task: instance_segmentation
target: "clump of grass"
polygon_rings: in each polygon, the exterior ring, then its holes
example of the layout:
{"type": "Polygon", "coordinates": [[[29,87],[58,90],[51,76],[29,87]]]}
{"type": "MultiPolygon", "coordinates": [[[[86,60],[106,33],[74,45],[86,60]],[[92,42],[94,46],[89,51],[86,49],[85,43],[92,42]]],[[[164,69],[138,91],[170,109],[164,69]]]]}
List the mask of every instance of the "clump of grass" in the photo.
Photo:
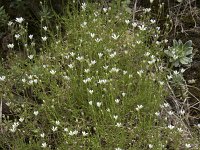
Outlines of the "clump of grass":
{"type": "Polygon", "coordinates": [[[165,98],[168,93],[165,86],[166,80],[166,75],[171,71],[165,67],[162,58],[164,54],[163,49],[166,40],[159,41],[160,32],[160,28],[156,26],[156,20],[151,19],[149,13],[151,9],[145,9],[142,15],[144,19],[139,23],[130,21],[132,16],[121,7],[119,2],[101,10],[98,4],[83,3],[79,12],[75,9],[67,12],[69,13],[60,19],[54,31],[44,24],[41,28],[41,39],[42,43],[39,54],[36,51],[36,44],[32,35],[28,35],[24,21],[16,20],[13,27],[15,35],[18,34],[21,36],[14,36],[16,38],[18,45],[8,47],[13,50],[9,57],[9,69],[0,68],[2,72],[0,82],[1,90],[0,97],[5,100],[16,116],[13,122],[4,116],[3,121],[4,130],[2,132],[1,144],[3,148],[20,149],[39,149],[43,148],[50,149],[78,149],[82,148],[87,149],[166,149],[170,147],[177,149],[181,147],[189,147],[193,146],[189,138],[186,145],[182,145],[181,139],[183,130],[181,126],[172,122],[169,117],[173,115],[173,111],[169,113],[165,120],[161,119],[162,115],[160,111],[160,107],[170,109],[167,103],[163,103],[165,98]],[[13,51],[17,46],[23,53],[13,51]],[[62,24],[62,31],[59,25],[62,24]]]}

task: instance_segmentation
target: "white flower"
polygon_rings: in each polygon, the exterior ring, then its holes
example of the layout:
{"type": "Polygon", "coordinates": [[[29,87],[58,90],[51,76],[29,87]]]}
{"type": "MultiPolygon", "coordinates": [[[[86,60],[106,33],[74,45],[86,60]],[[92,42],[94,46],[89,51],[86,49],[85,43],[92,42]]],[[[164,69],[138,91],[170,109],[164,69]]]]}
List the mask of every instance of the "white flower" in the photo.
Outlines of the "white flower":
{"type": "Polygon", "coordinates": [[[101,102],[97,102],[97,107],[99,107],[103,104],[101,102]]]}
{"type": "Polygon", "coordinates": [[[50,70],[50,73],[53,75],[55,75],[56,71],[54,70],[50,70]]]}
{"type": "Polygon", "coordinates": [[[115,57],[117,53],[116,52],[112,52],[114,53],[110,54],[110,58],[114,58],[115,57]]]}
{"type": "Polygon", "coordinates": [[[21,18],[17,18],[14,20],[20,24],[24,21],[24,18],[20,17],[21,18]]]}
{"type": "Polygon", "coordinates": [[[190,84],[192,84],[196,83],[196,80],[195,79],[190,79],[192,80],[188,80],[189,85],[190,84]]]}
{"type": "Polygon", "coordinates": [[[142,41],[138,40],[136,42],[137,44],[141,44],[142,41]]]}
{"type": "Polygon", "coordinates": [[[56,125],[60,125],[60,121],[56,121],[56,125]]]}
{"type": "Polygon", "coordinates": [[[119,35],[116,35],[114,32],[111,37],[115,40],[117,40],[119,37],[119,35]]]}
{"type": "Polygon", "coordinates": [[[103,66],[103,67],[106,71],[108,68],[108,66],[103,66]]]}
{"type": "Polygon", "coordinates": [[[146,8],[142,10],[145,12],[146,13],[151,11],[151,8],[146,8]]]}
{"type": "Polygon", "coordinates": [[[80,61],[84,60],[84,57],[82,56],[78,56],[76,59],[80,61]]]}
{"type": "Polygon", "coordinates": [[[191,144],[186,144],[188,143],[185,144],[186,148],[191,148],[191,144]]]}
{"type": "Polygon", "coordinates": [[[94,16],[96,17],[100,14],[97,12],[98,11],[94,12],[94,16]]]}
{"type": "Polygon", "coordinates": [[[119,99],[115,99],[115,101],[117,104],[121,101],[119,99]]]}
{"type": "Polygon", "coordinates": [[[184,0],[176,0],[180,3],[184,0]]]}
{"type": "Polygon", "coordinates": [[[112,52],[112,49],[106,49],[107,52],[110,53],[112,52]]]}
{"type": "Polygon", "coordinates": [[[198,124],[197,127],[200,128],[200,124],[198,124]]]}
{"type": "Polygon", "coordinates": [[[186,114],[185,113],[185,110],[181,110],[178,112],[182,115],[186,114]]]}
{"type": "Polygon", "coordinates": [[[148,61],[148,65],[149,63],[150,65],[156,62],[156,60],[154,59],[150,61],[148,61]]]}
{"type": "Polygon", "coordinates": [[[182,128],[178,128],[178,132],[181,132],[179,133],[183,132],[183,129],[182,128]]]}
{"type": "Polygon", "coordinates": [[[10,130],[9,128],[10,131],[14,133],[16,130],[18,128],[13,126],[10,130]]]}
{"type": "Polygon", "coordinates": [[[169,40],[165,39],[164,42],[167,43],[168,41],[169,40]]]}
{"type": "Polygon", "coordinates": [[[24,121],[24,118],[20,118],[19,121],[22,122],[24,121]]]}
{"type": "Polygon", "coordinates": [[[131,74],[130,73],[129,78],[132,78],[134,76],[131,74]]]}
{"type": "Polygon", "coordinates": [[[8,26],[10,26],[14,23],[11,21],[10,21],[8,22],[8,26]]]}
{"type": "Polygon", "coordinates": [[[82,3],[82,7],[81,5],[82,10],[84,10],[85,12],[86,8],[86,3],[82,3]]]}
{"type": "Polygon", "coordinates": [[[174,126],[170,124],[169,126],[168,124],[168,128],[171,130],[174,129],[175,126],[174,126]]]}
{"type": "Polygon", "coordinates": [[[7,102],[6,105],[9,106],[11,105],[11,102],[7,102]]]}
{"type": "Polygon", "coordinates": [[[92,79],[90,78],[86,78],[88,79],[84,79],[83,82],[86,83],[91,82],[92,79]]]}
{"type": "Polygon", "coordinates": [[[43,28],[46,32],[48,28],[49,27],[45,26],[43,28]]]}
{"type": "Polygon", "coordinates": [[[91,66],[92,65],[96,64],[96,60],[92,60],[89,65],[91,66]]]}
{"type": "Polygon", "coordinates": [[[150,3],[153,3],[154,0],[150,0],[150,3]]]}
{"type": "Polygon", "coordinates": [[[55,128],[53,125],[52,130],[54,132],[58,130],[56,126],[55,128]]]}
{"type": "Polygon", "coordinates": [[[160,41],[156,41],[156,45],[160,45],[161,42],[160,41]]]}
{"type": "Polygon", "coordinates": [[[15,34],[16,41],[18,38],[19,40],[20,34],[15,34]]]}
{"type": "Polygon", "coordinates": [[[98,53],[99,59],[103,56],[103,53],[98,53]]]}
{"type": "Polygon", "coordinates": [[[96,22],[98,20],[94,18],[93,21],[94,22],[96,22]]]}
{"type": "Polygon", "coordinates": [[[29,75],[28,78],[28,79],[32,79],[33,77],[33,75],[29,75]]]}
{"type": "Polygon", "coordinates": [[[125,20],[125,23],[128,24],[130,23],[130,20],[125,20]]]}
{"type": "Polygon", "coordinates": [[[136,110],[138,111],[143,108],[143,105],[137,105],[136,110]]]}
{"type": "Polygon", "coordinates": [[[167,75],[167,79],[169,80],[173,78],[172,75],[167,75]]]}
{"type": "Polygon", "coordinates": [[[40,38],[42,38],[42,41],[46,41],[47,39],[47,37],[45,36],[40,38]]]}
{"type": "Polygon", "coordinates": [[[81,27],[85,27],[87,24],[87,22],[83,22],[81,25],[81,27]]]}
{"type": "Polygon", "coordinates": [[[138,72],[137,70],[137,74],[141,77],[144,72],[143,70],[139,70],[138,72]]]}
{"type": "Polygon", "coordinates": [[[43,138],[45,137],[45,134],[43,133],[39,135],[43,138]]]}
{"type": "Polygon", "coordinates": [[[63,76],[64,79],[69,81],[70,79],[71,78],[67,76],[63,76]]]}
{"type": "Polygon", "coordinates": [[[149,51],[148,53],[147,51],[144,55],[147,57],[150,55],[149,51]]]}
{"type": "Polygon", "coordinates": [[[103,40],[101,38],[97,38],[94,40],[98,43],[103,40]]]}
{"type": "Polygon", "coordinates": [[[168,113],[169,115],[173,115],[175,113],[173,111],[169,111],[168,113]]]}
{"type": "Polygon", "coordinates": [[[164,85],[165,82],[163,81],[159,81],[159,83],[161,86],[164,85]]]}
{"type": "Polygon", "coordinates": [[[160,116],[160,113],[158,112],[155,113],[156,116],[160,116]]]}
{"type": "Polygon", "coordinates": [[[73,135],[77,135],[78,133],[78,131],[76,129],[74,132],[73,130],[73,135]]]}
{"type": "Polygon", "coordinates": [[[119,127],[123,126],[122,125],[121,123],[118,123],[114,126],[119,127]]]}
{"type": "Polygon", "coordinates": [[[132,23],[132,25],[134,28],[137,27],[137,23],[133,22],[135,23],[132,23]]]}
{"type": "Polygon", "coordinates": [[[116,121],[118,119],[118,115],[114,115],[113,117],[116,121]]]}
{"type": "Polygon", "coordinates": [[[10,44],[8,44],[7,47],[11,49],[14,48],[14,44],[12,43],[10,44]]]}
{"type": "Polygon", "coordinates": [[[122,149],[118,147],[119,148],[115,148],[115,150],[122,150],[122,149]]]}
{"type": "Polygon", "coordinates": [[[93,39],[95,35],[95,33],[90,33],[90,35],[93,39]]]}
{"type": "Polygon", "coordinates": [[[74,134],[73,131],[70,131],[69,134],[71,136],[75,135],[74,134]]]}
{"type": "Polygon", "coordinates": [[[29,39],[32,39],[33,37],[33,35],[29,35],[29,39]]]}
{"type": "Polygon", "coordinates": [[[89,134],[87,132],[83,131],[82,132],[83,136],[87,136],[89,134]]]}
{"type": "Polygon", "coordinates": [[[183,68],[181,68],[180,72],[183,73],[185,72],[185,69],[183,68]]]}
{"type": "Polygon", "coordinates": [[[93,102],[91,101],[89,101],[89,105],[92,105],[93,102]]]}
{"type": "Polygon", "coordinates": [[[163,107],[169,107],[169,104],[167,103],[162,104],[165,106],[163,107]]]}
{"type": "Polygon", "coordinates": [[[93,94],[94,91],[93,90],[89,90],[87,91],[91,94],[93,94]]]}
{"type": "Polygon", "coordinates": [[[3,81],[7,78],[5,76],[0,76],[0,81],[3,81]]]}
{"type": "Polygon", "coordinates": [[[34,81],[32,79],[31,81],[30,79],[29,84],[32,85],[34,81]]]}
{"type": "Polygon", "coordinates": [[[28,57],[29,59],[33,59],[34,55],[29,55],[28,57]]]}
{"type": "Polygon", "coordinates": [[[68,66],[71,70],[74,66],[73,64],[69,64],[68,66]]]}
{"type": "Polygon", "coordinates": [[[14,122],[14,124],[12,126],[16,128],[17,127],[19,126],[19,122],[14,122]]]}
{"type": "Polygon", "coordinates": [[[110,73],[114,72],[118,73],[119,71],[119,69],[115,67],[111,68],[110,72],[112,72],[110,73]]]}
{"type": "Polygon", "coordinates": [[[108,81],[109,80],[103,79],[99,79],[98,83],[101,84],[106,84],[108,81]]]}
{"type": "Polygon", "coordinates": [[[129,72],[124,70],[123,73],[125,75],[129,72]]]}
{"type": "Polygon", "coordinates": [[[70,57],[71,56],[68,55],[64,56],[64,58],[69,59],[70,57]]]}
{"type": "Polygon", "coordinates": [[[103,10],[105,13],[106,13],[108,9],[104,7],[103,10]]]}
{"type": "Polygon", "coordinates": [[[68,132],[68,128],[64,128],[64,131],[67,132],[68,132]]]}
{"type": "Polygon", "coordinates": [[[154,145],[150,144],[148,145],[151,150],[153,147],[153,146],[154,145]]]}
{"type": "Polygon", "coordinates": [[[156,28],[159,32],[160,28],[160,27],[156,27],[156,28]]]}
{"type": "Polygon", "coordinates": [[[15,132],[18,126],[19,126],[19,122],[14,122],[11,129],[8,129],[12,132],[15,132]]]}
{"type": "Polygon", "coordinates": [[[74,54],[76,53],[72,52],[70,54],[72,57],[76,55],[74,54]]]}
{"type": "Polygon", "coordinates": [[[91,70],[89,69],[84,69],[84,72],[87,73],[91,70]]]}
{"type": "Polygon", "coordinates": [[[122,96],[125,97],[126,93],[125,94],[123,91],[122,96]]]}
{"type": "Polygon", "coordinates": [[[156,21],[155,19],[151,19],[150,21],[153,25],[156,21]]]}
{"type": "Polygon", "coordinates": [[[24,84],[26,81],[26,79],[23,78],[22,81],[24,84]]]}
{"type": "Polygon", "coordinates": [[[13,128],[9,129],[10,131],[14,133],[16,130],[16,128],[13,128]]]}
{"type": "Polygon", "coordinates": [[[33,115],[34,114],[36,116],[40,113],[38,111],[34,111],[33,115]]]}
{"type": "Polygon", "coordinates": [[[148,28],[143,25],[139,25],[141,26],[138,26],[141,31],[144,31],[148,28]]]}
{"type": "Polygon", "coordinates": [[[46,142],[43,142],[41,147],[44,148],[48,147],[47,146],[46,142]]]}

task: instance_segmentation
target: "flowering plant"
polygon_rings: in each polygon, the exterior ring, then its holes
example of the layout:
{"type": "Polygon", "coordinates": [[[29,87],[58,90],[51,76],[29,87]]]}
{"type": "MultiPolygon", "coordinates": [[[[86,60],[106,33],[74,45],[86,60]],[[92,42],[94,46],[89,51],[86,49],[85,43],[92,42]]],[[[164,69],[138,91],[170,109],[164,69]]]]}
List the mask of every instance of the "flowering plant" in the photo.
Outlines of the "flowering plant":
{"type": "Polygon", "coordinates": [[[193,52],[192,42],[191,40],[187,41],[184,45],[180,39],[179,41],[173,40],[173,46],[168,48],[169,49],[164,51],[166,55],[167,54],[170,58],[170,60],[168,61],[172,62],[173,66],[177,67],[181,65],[179,64],[186,65],[187,65],[191,63],[192,61],[192,50],[193,52]]]}

